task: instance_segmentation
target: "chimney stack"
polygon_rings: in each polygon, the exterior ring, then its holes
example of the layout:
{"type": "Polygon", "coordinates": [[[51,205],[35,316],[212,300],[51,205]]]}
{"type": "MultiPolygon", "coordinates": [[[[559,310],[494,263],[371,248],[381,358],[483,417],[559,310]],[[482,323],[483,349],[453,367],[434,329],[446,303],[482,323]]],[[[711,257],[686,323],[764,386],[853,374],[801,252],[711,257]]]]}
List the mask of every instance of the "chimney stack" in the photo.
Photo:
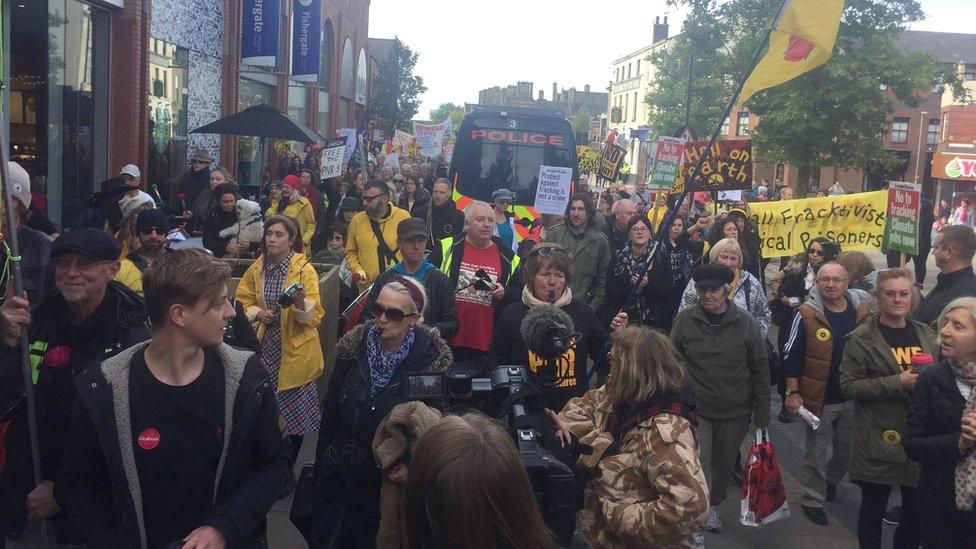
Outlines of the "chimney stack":
{"type": "Polygon", "coordinates": [[[555,81],[552,86],[552,92],[551,101],[556,102],[557,100],[557,84],[555,81]]]}
{"type": "Polygon", "coordinates": [[[589,93],[591,90],[591,88],[589,84],[585,84],[587,85],[584,85],[584,92],[585,92],[589,93]]]}
{"type": "Polygon", "coordinates": [[[669,28],[667,16],[664,16],[664,20],[662,24],[660,21],[660,17],[655,17],[655,22],[653,26],[652,41],[655,44],[668,38],[669,28]]]}
{"type": "Polygon", "coordinates": [[[539,91],[538,89],[538,99],[539,101],[543,101],[544,99],[544,91],[540,89],[539,91]]]}

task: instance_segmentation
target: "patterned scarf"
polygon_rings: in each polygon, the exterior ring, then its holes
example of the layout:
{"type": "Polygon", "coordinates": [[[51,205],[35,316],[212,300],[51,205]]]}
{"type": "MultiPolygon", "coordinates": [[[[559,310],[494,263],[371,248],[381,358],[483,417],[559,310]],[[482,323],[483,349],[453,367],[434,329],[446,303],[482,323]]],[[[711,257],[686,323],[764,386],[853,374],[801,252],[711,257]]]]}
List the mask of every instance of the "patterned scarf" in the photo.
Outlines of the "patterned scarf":
{"type": "Polygon", "coordinates": [[[406,357],[411,349],[415,336],[414,327],[409,328],[402,344],[396,349],[389,353],[383,350],[379,343],[379,333],[375,326],[371,326],[367,334],[367,355],[372,383],[370,389],[371,397],[387,386],[394,375],[398,366],[406,357]]]}
{"type": "Polygon", "coordinates": [[[631,243],[627,243],[621,251],[619,256],[619,260],[614,266],[612,275],[619,276],[625,275],[629,277],[638,275],[643,270],[643,266],[647,263],[651,249],[650,245],[646,246],[640,256],[636,256],[632,248],[631,243]]]}
{"type": "MultiPolygon", "coordinates": [[[[976,499],[976,452],[970,450],[956,466],[955,477],[956,507],[961,510],[972,510],[976,499]]],[[[949,360],[950,369],[956,378],[971,387],[976,386],[976,363],[971,362],[963,363],[953,360],[949,360]]],[[[976,390],[971,390],[966,402],[963,413],[976,412],[976,390]]]]}

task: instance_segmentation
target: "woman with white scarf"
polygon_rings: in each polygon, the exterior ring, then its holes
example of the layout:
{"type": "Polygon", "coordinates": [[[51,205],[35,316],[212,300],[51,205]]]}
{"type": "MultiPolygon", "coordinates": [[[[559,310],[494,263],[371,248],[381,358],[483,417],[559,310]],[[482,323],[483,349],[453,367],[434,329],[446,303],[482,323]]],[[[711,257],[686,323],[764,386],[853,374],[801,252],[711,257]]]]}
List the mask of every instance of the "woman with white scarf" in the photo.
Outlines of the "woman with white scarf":
{"type": "Polygon", "coordinates": [[[942,359],[938,364],[924,367],[918,377],[913,397],[910,402],[908,420],[902,439],[906,455],[920,464],[919,487],[917,491],[918,508],[924,513],[920,519],[923,547],[942,548],[972,547],[976,538],[976,512],[973,508],[976,497],[976,379],[976,297],[962,297],[949,302],[938,319],[939,337],[942,359]]]}

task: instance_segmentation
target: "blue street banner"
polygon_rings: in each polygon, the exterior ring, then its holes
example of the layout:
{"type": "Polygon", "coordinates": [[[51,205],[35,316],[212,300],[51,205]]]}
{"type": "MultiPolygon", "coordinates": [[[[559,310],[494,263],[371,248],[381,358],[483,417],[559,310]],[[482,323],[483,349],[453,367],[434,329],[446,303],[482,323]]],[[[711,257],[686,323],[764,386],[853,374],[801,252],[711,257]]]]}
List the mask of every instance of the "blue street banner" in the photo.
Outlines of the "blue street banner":
{"type": "Polygon", "coordinates": [[[242,0],[242,46],[241,63],[245,65],[275,67],[279,45],[279,28],[280,0],[242,0]]]}
{"type": "Polygon", "coordinates": [[[294,5],[292,37],[292,51],[291,76],[292,80],[302,82],[317,82],[319,77],[320,57],[321,11],[321,0],[295,0],[294,5]]]}

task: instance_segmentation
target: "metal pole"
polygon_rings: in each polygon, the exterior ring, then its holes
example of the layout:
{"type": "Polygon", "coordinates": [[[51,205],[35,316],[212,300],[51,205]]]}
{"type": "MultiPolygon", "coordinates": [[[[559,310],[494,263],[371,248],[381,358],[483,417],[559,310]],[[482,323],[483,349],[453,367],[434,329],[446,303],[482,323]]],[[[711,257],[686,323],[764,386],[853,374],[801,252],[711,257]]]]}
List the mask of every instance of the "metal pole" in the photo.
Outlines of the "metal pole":
{"type": "MultiPolygon", "coordinates": [[[[13,204],[8,165],[9,142],[6,129],[7,125],[2,113],[0,113],[0,177],[3,190],[4,231],[9,249],[10,275],[13,281],[13,295],[24,296],[24,288],[20,260],[20,251],[17,232],[13,225],[13,204]]],[[[28,330],[22,328],[19,342],[24,385],[24,389],[27,411],[31,457],[35,487],[42,483],[36,406],[33,383],[32,369],[30,364],[28,330]]],[[[51,546],[46,519],[40,522],[42,545],[45,549],[51,546]]]]}
{"type": "MultiPolygon", "coordinates": [[[[722,115],[718,121],[703,152],[699,157],[676,203],[680,205],[686,196],[694,192],[694,187],[700,173],[702,166],[709,156],[713,145],[718,138],[723,124],[728,117],[738,98],[749,76],[764,54],[776,22],[789,0],[786,0],[780,7],[775,18],[772,19],[749,64],[743,73],[722,115]]],[[[679,208],[675,207],[665,218],[651,245],[651,250],[648,258],[619,311],[624,312],[632,306],[641,283],[654,261],[656,254],[660,249],[672,224],[677,215],[679,208]]]]}
{"type": "Polygon", "coordinates": [[[927,113],[927,111],[921,111],[920,116],[920,125],[918,135],[916,155],[916,165],[914,179],[916,183],[919,179],[920,164],[921,158],[922,139],[927,113]]]}

